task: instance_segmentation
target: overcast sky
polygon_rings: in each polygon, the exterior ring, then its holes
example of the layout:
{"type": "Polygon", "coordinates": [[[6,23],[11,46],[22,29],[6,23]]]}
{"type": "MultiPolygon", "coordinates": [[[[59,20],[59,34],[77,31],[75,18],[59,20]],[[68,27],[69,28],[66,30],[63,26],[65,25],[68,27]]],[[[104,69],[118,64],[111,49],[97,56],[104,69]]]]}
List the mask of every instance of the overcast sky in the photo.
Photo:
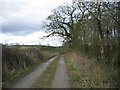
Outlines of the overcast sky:
{"type": "MultiPolygon", "coordinates": [[[[45,39],[46,40],[43,40],[39,39],[47,34],[44,31],[44,29],[41,29],[42,22],[46,19],[45,18],[51,14],[51,10],[52,10],[58,6],[64,3],[69,3],[72,1],[70,0],[0,0],[0,30],[3,30],[0,33],[0,43],[11,43],[28,44],[36,44],[34,45],[41,43],[42,45],[46,45],[49,44],[53,46],[60,46],[61,44],[61,38],[57,37],[53,37],[45,39]]],[[[117,1],[115,0],[110,0],[113,1],[117,1]]],[[[90,0],[86,0],[88,1],[90,0]]],[[[120,0],[116,0],[118,1],[120,0]]]]}
{"type": "Polygon", "coordinates": [[[0,43],[11,43],[28,44],[36,44],[34,45],[41,43],[43,45],[48,45],[46,44],[55,45],[53,46],[57,45],[57,46],[61,45],[61,39],[57,37],[49,38],[42,40],[40,39],[41,37],[46,35],[46,34],[43,29],[41,29],[42,22],[44,21],[47,16],[51,14],[51,10],[62,4],[66,2],[68,3],[72,0],[0,0],[0,23],[2,32],[0,32],[0,43]]]}

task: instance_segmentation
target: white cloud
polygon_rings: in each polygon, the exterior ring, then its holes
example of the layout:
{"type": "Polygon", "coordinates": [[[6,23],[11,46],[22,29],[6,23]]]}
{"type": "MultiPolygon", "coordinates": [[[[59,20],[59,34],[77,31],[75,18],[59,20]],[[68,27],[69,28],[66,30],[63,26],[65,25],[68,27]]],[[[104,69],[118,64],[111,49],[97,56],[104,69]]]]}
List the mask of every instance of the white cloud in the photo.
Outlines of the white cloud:
{"type": "MultiPolygon", "coordinates": [[[[53,9],[65,2],[69,2],[72,0],[1,0],[0,3],[0,11],[1,11],[4,13],[0,15],[0,25],[2,22],[4,26],[6,26],[5,30],[6,29],[9,29],[7,33],[0,33],[0,37],[3,37],[1,38],[0,39],[0,43],[6,43],[4,42],[11,43],[17,43],[15,42],[22,44],[36,44],[40,43],[46,45],[49,43],[51,45],[61,45],[61,42],[60,42],[58,37],[51,37],[45,40],[40,40],[39,37],[42,36],[46,35],[45,32],[36,30],[33,30],[33,33],[29,34],[26,34],[26,36],[21,36],[16,34],[16,35],[11,33],[18,32],[22,32],[20,31],[16,31],[20,28],[19,25],[22,26],[28,26],[41,28],[39,27],[44,19],[49,15],[50,15],[52,9],[53,9]],[[11,31],[14,30],[14,32],[11,31]],[[19,27],[18,29],[16,28],[19,27]],[[15,31],[14,29],[15,27],[15,31]],[[14,26],[11,26],[12,25],[14,26]]],[[[25,28],[26,30],[27,31],[31,31],[29,30],[25,28]]],[[[24,29],[23,31],[25,33],[26,33],[24,29]]]]}
{"type": "Polygon", "coordinates": [[[3,17],[6,16],[6,18],[8,21],[15,20],[21,20],[29,22],[30,20],[30,22],[34,21],[32,22],[37,22],[39,21],[40,23],[40,20],[43,20],[50,14],[51,10],[55,8],[65,2],[69,2],[72,0],[17,0],[19,1],[15,0],[3,0],[5,1],[3,2],[8,4],[4,4],[3,8],[7,8],[5,9],[3,9],[4,15],[3,17]],[[18,8],[20,9],[15,10],[13,9],[18,8]],[[23,4],[24,3],[26,4],[23,4]],[[18,5],[15,5],[16,4],[18,5]]]}
{"type": "Polygon", "coordinates": [[[11,43],[15,43],[14,44],[16,43],[23,44],[31,45],[32,44],[36,45],[37,43],[37,46],[40,42],[41,45],[45,45],[50,44],[52,46],[57,46],[55,45],[60,46],[61,45],[60,38],[58,37],[50,37],[45,39],[41,39],[42,37],[48,35],[43,31],[38,31],[40,32],[35,32],[31,34],[29,34],[25,36],[19,36],[8,34],[10,33],[6,34],[0,33],[0,37],[3,37],[1,38],[0,39],[0,43],[4,43],[2,44],[9,43],[7,44],[11,43]]]}

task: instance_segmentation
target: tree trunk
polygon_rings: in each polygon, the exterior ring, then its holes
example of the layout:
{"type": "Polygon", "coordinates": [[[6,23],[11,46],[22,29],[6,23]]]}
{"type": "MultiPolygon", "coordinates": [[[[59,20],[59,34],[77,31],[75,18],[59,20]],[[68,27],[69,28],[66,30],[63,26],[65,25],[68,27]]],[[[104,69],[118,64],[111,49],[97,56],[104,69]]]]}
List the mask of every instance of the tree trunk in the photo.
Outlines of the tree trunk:
{"type": "Polygon", "coordinates": [[[101,21],[99,20],[96,21],[98,22],[97,25],[99,33],[100,46],[100,57],[103,61],[104,57],[104,40],[102,32],[101,23],[101,21]]]}

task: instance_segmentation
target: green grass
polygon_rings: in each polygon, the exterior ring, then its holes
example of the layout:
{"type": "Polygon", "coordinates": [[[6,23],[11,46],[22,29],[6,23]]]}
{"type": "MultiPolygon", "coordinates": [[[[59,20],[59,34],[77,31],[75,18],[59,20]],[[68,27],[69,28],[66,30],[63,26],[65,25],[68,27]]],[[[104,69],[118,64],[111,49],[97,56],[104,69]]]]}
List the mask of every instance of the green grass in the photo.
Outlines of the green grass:
{"type": "Polygon", "coordinates": [[[49,65],[45,71],[38,79],[31,87],[32,88],[51,88],[52,84],[52,81],[54,78],[57,66],[59,58],[60,58],[60,56],[58,57],[49,65]]]}
{"type": "Polygon", "coordinates": [[[12,46],[7,46],[7,48],[15,48],[24,50],[25,49],[34,48],[39,49],[43,51],[52,51],[56,52],[60,51],[61,47],[48,46],[44,46],[34,45],[16,45],[12,46]]]}

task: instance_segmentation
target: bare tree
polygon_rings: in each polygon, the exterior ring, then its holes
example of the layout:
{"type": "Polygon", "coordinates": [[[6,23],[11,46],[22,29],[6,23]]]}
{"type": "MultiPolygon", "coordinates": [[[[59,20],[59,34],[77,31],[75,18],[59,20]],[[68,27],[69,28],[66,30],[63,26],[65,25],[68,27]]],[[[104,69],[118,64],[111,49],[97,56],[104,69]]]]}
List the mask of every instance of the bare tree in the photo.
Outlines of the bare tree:
{"type": "Polygon", "coordinates": [[[72,4],[71,5],[67,4],[65,4],[61,6],[60,6],[52,11],[54,13],[52,14],[49,16],[48,16],[47,20],[44,25],[49,31],[50,32],[51,32],[47,37],[51,36],[52,35],[58,35],[64,38],[64,42],[65,41],[69,42],[69,44],[72,44],[72,40],[74,36],[75,26],[76,28],[76,23],[79,22],[79,23],[81,22],[83,18],[85,13],[85,9],[83,9],[83,5],[80,3],[76,2],[72,2],[72,4]]]}

